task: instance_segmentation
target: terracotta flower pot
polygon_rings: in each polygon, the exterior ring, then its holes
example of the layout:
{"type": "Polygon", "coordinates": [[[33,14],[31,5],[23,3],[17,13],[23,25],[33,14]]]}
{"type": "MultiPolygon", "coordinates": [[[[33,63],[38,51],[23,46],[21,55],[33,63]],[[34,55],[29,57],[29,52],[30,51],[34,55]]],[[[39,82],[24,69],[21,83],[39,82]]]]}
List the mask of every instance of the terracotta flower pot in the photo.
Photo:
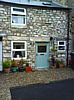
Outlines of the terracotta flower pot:
{"type": "Polygon", "coordinates": [[[4,68],[4,71],[5,73],[9,73],[10,72],[10,68],[4,68]]]}
{"type": "Polygon", "coordinates": [[[64,64],[59,64],[60,69],[61,68],[64,68],[64,64]]]}

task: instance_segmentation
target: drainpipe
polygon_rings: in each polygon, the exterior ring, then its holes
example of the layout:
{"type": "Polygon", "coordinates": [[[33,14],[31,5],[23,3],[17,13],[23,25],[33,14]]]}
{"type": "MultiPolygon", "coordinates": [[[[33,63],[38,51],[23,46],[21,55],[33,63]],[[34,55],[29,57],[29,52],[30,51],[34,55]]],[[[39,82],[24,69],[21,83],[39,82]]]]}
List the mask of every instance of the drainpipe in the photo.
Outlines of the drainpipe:
{"type": "Polygon", "coordinates": [[[68,68],[68,64],[69,58],[68,59],[69,52],[69,28],[70,16],[70,10],[68,10],[68,21],[67,25],[68,23],[67,28],[67,54],[66,65],[68,68]]]}

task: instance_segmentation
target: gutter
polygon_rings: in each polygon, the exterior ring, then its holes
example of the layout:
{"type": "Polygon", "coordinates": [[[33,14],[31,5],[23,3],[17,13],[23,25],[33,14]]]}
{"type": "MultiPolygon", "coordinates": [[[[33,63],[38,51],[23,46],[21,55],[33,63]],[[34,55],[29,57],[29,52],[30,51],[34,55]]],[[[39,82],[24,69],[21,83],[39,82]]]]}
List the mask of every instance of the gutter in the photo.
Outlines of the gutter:
{"type": "Polygon", "coordinates": [[[7,4],[11,6],[13,5],[14,6],[18,6],[27,7],[31,7],[42,8],[51,9],[64,10],[70,10],[70,8],[62,6],[59,5],[55,3],[51,3],[50,5],[43,5],[44,2],[36,2],[38,3],[34,2],[30,2],[20,3],[21,4],[17,3],[9,2],[4,1],[0,1],[0,3],[5,4],[3,5],[7,5],[7,4]],[[54,7],[54,5],[55,5],[55,6],[54,7]]]}

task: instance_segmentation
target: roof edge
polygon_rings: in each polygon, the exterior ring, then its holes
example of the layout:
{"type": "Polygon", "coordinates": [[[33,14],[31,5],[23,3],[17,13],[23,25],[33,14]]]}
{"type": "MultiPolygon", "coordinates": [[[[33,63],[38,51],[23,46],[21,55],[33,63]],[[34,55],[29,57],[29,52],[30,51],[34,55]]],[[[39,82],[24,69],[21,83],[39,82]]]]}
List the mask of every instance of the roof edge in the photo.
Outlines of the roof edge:
{"type": "MultiPolygon", "coordinates": [[[[21,6],[29,7],[33,7],[46,8],[54,9],[63,10],[69,10],[73,9],[65,6],[62,6],[58,4],[54,3],[55,4],[59,6],[52,6],[40,5],[36,4],[38,5],[32,4],[29,2],[27,4],[27,2],[23,4],[21,2],[20,4],[18,3],[9,2],[5,1],[0,1],[0,3],[7,5],[8,3],[8,5],[21,6]]],[[[42,1],[41,3],[43,3],[42,1]]]]}

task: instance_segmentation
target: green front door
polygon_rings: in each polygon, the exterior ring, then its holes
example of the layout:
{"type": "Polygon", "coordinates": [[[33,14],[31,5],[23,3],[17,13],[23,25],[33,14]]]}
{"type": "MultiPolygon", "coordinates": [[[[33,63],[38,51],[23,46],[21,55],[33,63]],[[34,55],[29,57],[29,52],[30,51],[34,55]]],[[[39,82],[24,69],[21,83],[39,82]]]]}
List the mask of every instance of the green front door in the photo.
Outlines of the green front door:
{"type": "Polygon", "coordinates": [[[38,44],[38,42],[34,45],[36,45],[36,63],[35,64],[37,68],[45,68],[45,69],[49,67],[48,56],[49,58],[49,43],[45,42],[39,42],[38,44]]]}

